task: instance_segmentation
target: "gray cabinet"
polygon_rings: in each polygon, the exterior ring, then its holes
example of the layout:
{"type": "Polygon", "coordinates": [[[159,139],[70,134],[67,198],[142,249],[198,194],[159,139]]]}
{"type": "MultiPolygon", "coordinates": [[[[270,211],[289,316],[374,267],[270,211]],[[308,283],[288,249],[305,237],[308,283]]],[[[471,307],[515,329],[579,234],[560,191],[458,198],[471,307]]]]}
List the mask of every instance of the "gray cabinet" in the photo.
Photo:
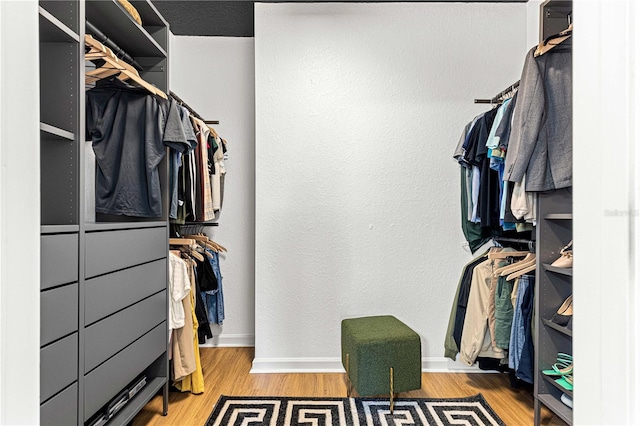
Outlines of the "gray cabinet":
{"type": "Polygon", "coordinates": [[[142,17],[142,26],[135,22],[117,0],[41,0],[39,11],[40,54],[41,286],[41,353],[40,376],[41,400],[40,416],[42,425],[85,425],[106,412],[108,406],[143,375],[147,384],[109,419],[108,425],[125,425],[158,391],[163,390],[166,412],[168,400],[167,314],[168,194],[166,159],[160,166],[163,207],[163,217],[145,219],[120,216],[94,215],[86,206],[92,206],[94,179],[91,162],[91,143],[85,141],[85,82],[84,37],[86,20],[116,43],[141,65],[140,76],[168,93],[168,26],[149,0],[129,0],[142,17]]]}
{"type": "Polygon", "coordinates": [[[541,371],[550,369],[557,359],[558,353],[572,354],[572,327],[561,326],[551,321],[558,309],[572,293],[572,268],[558,268],[550,265],[560,256],[561,249],[572,240],[572,201],[571,188],[545,193],[540,193],[538,197],[539,219],[537,230],[537,239],[538,245],[536,277],[536,316],[535,345],[536,349],[534,377],[535,415],[535,424],[539,426],[541,405],[545,406],[568,424],[572,424],[572,410],[560,400],[563,393],[573,399],[573,392],[565,389],[555,381],[558,377],[545,375],[541,371]]]}

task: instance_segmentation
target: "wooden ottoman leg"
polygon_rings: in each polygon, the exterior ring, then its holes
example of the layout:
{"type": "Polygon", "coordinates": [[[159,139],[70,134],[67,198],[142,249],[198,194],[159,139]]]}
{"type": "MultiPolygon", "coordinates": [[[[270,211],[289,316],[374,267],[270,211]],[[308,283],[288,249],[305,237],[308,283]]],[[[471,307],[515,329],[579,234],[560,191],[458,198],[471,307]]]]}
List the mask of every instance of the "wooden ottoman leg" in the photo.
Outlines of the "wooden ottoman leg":
{"type": "Polygon", "coordinates": [[[347,388],[347,397],[350,397],[351,386],[351,382],[349,374],[349,353],[347,353],[346,356],[346,368],[347,388]]]}
{"type": "Polygon", "coordinates": [[[390,367],[390,411],[393,416],[394,404],[394,392],[393,371],[393,367],[390,367]]]}

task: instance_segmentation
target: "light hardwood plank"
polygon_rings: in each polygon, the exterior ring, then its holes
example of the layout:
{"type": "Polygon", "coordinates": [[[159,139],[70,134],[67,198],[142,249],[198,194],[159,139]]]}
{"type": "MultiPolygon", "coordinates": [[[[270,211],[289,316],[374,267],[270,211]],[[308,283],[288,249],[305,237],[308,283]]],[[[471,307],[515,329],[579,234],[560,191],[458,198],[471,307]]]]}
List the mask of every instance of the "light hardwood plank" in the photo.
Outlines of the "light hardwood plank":
{"type": "MultiPolygon", "coordinates": [[[[327,374],[306,373],[302,374],[249,374],[254,354],[253,348],[200,348],[205,382],[205,393],[198,395],[176,392],[170,392],[169,413],[167,417],[162,416],[162,398],[161,393],[153,398],[134,420],[133,425],[165,426],[169,425],[192,426],[203,426],[220,395],[253,396],[345,397],[346,393],[345,375],[337,373],[327,374]]],[[[491,373],[423,373],[421,389],[409,392],[399,393],[398,397],[444,398],[469,396],[481,393],[496,412],[508,426],[533,425],[533,398],[531,388],[512,388],[507,374],[491,373]]],[[[542,424],[547,426],[566,425],[563,421],[549,411],[543,409],[542,424]]]]}

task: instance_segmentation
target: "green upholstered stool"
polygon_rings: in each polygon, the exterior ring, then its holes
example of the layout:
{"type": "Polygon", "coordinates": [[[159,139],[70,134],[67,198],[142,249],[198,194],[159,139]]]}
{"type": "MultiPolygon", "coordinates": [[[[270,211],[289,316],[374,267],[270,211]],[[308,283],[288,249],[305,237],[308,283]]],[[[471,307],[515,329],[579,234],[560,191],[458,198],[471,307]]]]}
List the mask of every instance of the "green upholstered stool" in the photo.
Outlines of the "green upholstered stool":
{"type": "Polygon", "coordinates": [[[347,378],[357,391],[360,396],[369,396],[389,393],[391,397],[391,407],[393,407],[393,393],[398,392],[404,392],[421,388],[421,345],[419,335],[406,325],[392,315],[345,319],[341,322],[341,338],[342,362],[347,374],[347,378]]]}

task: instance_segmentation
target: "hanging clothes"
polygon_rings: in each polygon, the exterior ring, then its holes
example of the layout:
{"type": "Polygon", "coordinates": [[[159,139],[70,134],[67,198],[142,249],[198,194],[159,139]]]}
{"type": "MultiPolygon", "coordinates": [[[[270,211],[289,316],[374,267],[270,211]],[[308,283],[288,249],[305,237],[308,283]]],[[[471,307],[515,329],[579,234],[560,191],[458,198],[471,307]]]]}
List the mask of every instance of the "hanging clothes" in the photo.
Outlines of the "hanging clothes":
{"type": "Polygon", "coordinates": [[[181,219],[184,224],[184,213],[179,216],[178,209],[183,206],[184,194],[184,180],[180,173],[180,168],[182,165],[182,159],[183,155],[194,150],[197,145],[197,140],[191,123],[189,117],[189,112],[185,107],[178,105],[178,109],[186,142],[182,149],[170,148],[170,160],[169,165],[170,169],[169,173],[170,177],[170,213],[169,218],[175,221],[181,219]]]}
{"type": "Polygon", "coordinates": [[[222,280],[222,276],[220,271],[219,256],[217,252],[209,249],[205,249],[210,253],[209,262],[215,276],[217,287],[212,290],[205,290],[202,295],[207,309],[209,323],[221,325],[225,317],[224,308],[224,302],[222,280]]]}
{"type": "Polygon", "coordinates": [[[195,277],[195,266],[193,260],[190,260],[188,270],[191,283],[190,298],[192,325],[192,333],[193,338],[191,342],[194,348],[195,370],[180,380],[174,381],[174,386],[179,390],[183,392],[190,392],[195,394],[199,394],[203,393],[205,389],[204,380],[200,358],[198,333],[200,325],[198,321],[198,317],[196,311],[197,293],[197,283],[195,277]]]}
{"type": "Polygon", "coordinates": [[[532,371],[533,353],[531,322],[533,318],[533,284],[529,285],[532,278],[526,274],[508,281],[507,277],[518,270],[517,263],[521,264],[520,269],[524,270],[536,258],[529,252],[517,252],[511,248],[494,248],[465,265],[458,286],[449,320],[449,324],[445,341],[445,356],[472,366],[478,362],[481,369],[502,369],[508,366],[523,380],[527,381],[533,374],[526,371],[532,371]],[[525,257],[522,261],[515,259],[525,257]],[[512,260],[515,269],[510,265],[512,260]],[[529,328],[525,327],[528,320],[529,328]]]}
{"type": "Polygon", "coordinates": [[[463,269],[463,272],[460,278],[453,305],[450,316],[445,342],[445,356],[455,361],[459,351],[461,335],[465,317],[473,269],[476,266],[487,259],[488,251],[469,262],[463,269]]]}
{"type": "Polygon", "coordinates": [[[162,217],[162,193],[160,183],[159,166],[165,155],[165,146],[175,147],[180,150],[187,143],[176,103],[152,95],[145,89],[132,86],[116,78],[112,77],[98,81],[95,87],[86,92],[86,137],[91,140],[97,163],[95,187],[95,209],[97,213],[138,217],[162,217]]]}
{"type": "MultiPolygon", "coordinates": [[[[170,253],[170,273],[169,278],[170,288],[183,287],[178,283],[185,280],[187,291],[185,296],[180,301],[181,307],[184,313],[183,326],[178,328],[174,327],[172,330],[171,340],[172,358],[172,377],[174,381],[180,381],[192,373],[196,370],[196,360],[193,342],[194,338],[193,331],[193,308],[191,302],[191,277],[188,271],[190,268],[185,261],[173,253],[170,253]],[[177,269],[179,273],[174,273],[177,269]]],[[[170,306],[170,318],[173,308],[173,296],[170,306]]]]}
{"type": "Polygon", "coordinates": [[[169,268],[169,330],[181,328],[185,326],[185,318],[188,311],[184,311],[182,300],[189,295],[191,286],[186,265],[181,259],[171,252],[168,258],[169,268]]]}
{"type": "Polygon", "coordinates": [[[514,182],[521,182],[526,172],[527,176],[526,191],[544,191],[572,186],[572,39],[569,38],[542,56],[534,57],[537,46],[531,49],[526,56],[519,89],[519,97],[514,110],[512,128],[505,163],[505,179],[514,182]]]}

